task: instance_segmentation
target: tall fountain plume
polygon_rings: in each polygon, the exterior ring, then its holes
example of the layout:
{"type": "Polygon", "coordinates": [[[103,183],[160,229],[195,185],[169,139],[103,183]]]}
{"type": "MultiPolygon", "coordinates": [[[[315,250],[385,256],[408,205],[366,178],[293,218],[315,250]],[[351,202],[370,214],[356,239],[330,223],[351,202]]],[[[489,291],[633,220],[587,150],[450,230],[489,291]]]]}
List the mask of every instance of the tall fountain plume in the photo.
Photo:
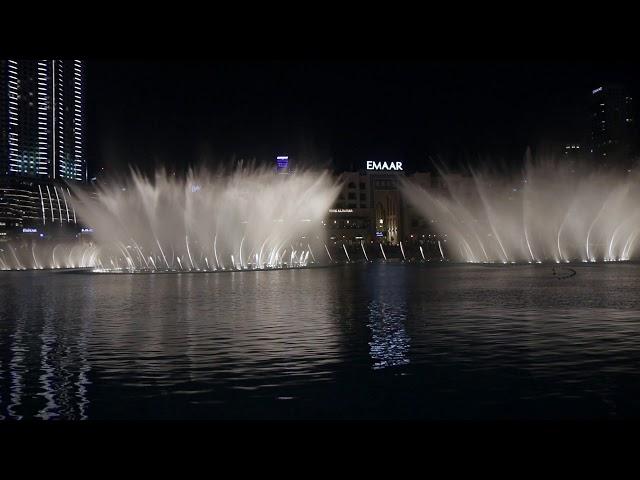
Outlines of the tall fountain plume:
{"type": "Polygon", "coordinates": [[[581,261],[585,262],[630,260],[636,258],[640,241],[640,176],[633,170],[629,172],[588,168],[550,159],[533,160],[528,157],[521,172],[510,174],[493,170],[471,170],[468,176],[452,174],[441,169],[439,173],[444,184],[439,188],[424,188],[408,180],[403,181],[403,192],[408,202],[420,212],[444,239],[443,245],[447,257],[455,261],[493,263],[527,262],[532,263],[581,261]]]}
{"type": "Polygon", "coordinates": [[[92,228],[98,251],[95,266],[100,270],[137,271],[213,271],[306,266],[313,261],[312,248],[321,249],[323,245],[322,219],[339,193],[339,187],[326,172],[301,171],[288,175],[275,175],[271,169],[242,164],[232,172],[211,172],[204,169],[191,170],[182,178],[167,174],[166,170],[158,170],[152,179],[134,171],[126,181],[110,183],[98,188],[96,196],[77,190],[76,208],[81,219],[92,228]]]}

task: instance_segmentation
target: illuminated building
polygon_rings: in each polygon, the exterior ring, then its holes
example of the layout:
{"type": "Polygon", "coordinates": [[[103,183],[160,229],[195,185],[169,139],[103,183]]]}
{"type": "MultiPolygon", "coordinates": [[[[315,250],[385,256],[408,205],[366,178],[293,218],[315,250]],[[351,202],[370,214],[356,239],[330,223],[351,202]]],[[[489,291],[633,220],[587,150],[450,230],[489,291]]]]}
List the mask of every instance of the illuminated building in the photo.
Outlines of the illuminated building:
{"type": "Polygon", "coordinates": [[[0,173],[4,175],[15,175],[83,182],[87,181],[87,166],[84,151],[83,124],[83,67],[80,60],[3,60],[0,66],[0,97],[2,97],[0,121],[1,138],[0,173]]]}
{"type": "MultiPolygon", "coordinates": [[[[353,172],[343,172],[340,177],[343,188],[333,206],[329,211],[325,220],[328,241],[350,245],[357,245],[362,241],[366,243],[376,242],[392,245],[398,245],[400,241],[405,243],[427,238],[432,231],[431,226],[403,200],[400,188],[400,178],[405,176],[401,162],[367,162],[365,169],[353,172]]],[[[407,177],[428,189],[432,187],[432,179],[430,173],[415,173],[407,177]]]]}
{"type": "Polygon", "coordinates": [[[59,182],[44,182],[35,178],[25,177],[15,177],[13,178],[0,178],[0,229],[1,237],[12,237],[38,233],[42,236],[61,233],[60,227],[75,227],[78,223],[75,211],[71,203],[71,192],[69,187],[59,182]]]}
{"type": "Polygon", "coordinates": [[[0,60],[0,236],[5,237],[17,234],[49,233],[54,225],[76,226],[76,216],[70,204],[71,191],[68,186],[68,182],[82,184],[87,181],[87,165],[84,147],[84,67],[80,60],[9,60],[0,60]]]}

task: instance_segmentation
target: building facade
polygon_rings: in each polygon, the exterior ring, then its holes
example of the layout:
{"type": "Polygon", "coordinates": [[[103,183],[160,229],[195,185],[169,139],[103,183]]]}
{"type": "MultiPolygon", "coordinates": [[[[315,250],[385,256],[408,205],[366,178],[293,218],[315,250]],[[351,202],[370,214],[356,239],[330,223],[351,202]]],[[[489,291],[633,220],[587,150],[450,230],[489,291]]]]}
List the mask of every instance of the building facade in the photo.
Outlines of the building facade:
{"type": "Polygon", "coordinates": [[[329,209],[324,223],[328,240],[335,244],[358,245],[362,242],[366,244],[379,243],[386,245],[396,245],[424,241],[434,234],[432,225],[403,199],[401,191],[401,178],[407,178],[426,188],[437,188],[430,173],[416,173],[406,176],[403,170],[384,170],[363,168],[361,171],[343,172],[340,177],[343,188],[333,206],[329,209]]]}
{"type": "Polygon", "coordinates": [[[0,240],[37,236],[41,238],[52,236],[58,237],[67,235],[72,237],[79,228],[75,210],[71,203],[72,193],[67,185],[57,182],[40,180],[36,178],[22,177],[15,177],[8,179],[0,179],[0,240]]]}
{"type": "Polygon", "coordinates": [[[0,60],[0,237],[11,238],[16,236],[37,234],[40,238],[70,229],[75,231],[77,219],[70,201],[74,185],[81,185],[87,182],[88,174],[84,145],[84,67],[80,60],[10,60],[0,60]]]}

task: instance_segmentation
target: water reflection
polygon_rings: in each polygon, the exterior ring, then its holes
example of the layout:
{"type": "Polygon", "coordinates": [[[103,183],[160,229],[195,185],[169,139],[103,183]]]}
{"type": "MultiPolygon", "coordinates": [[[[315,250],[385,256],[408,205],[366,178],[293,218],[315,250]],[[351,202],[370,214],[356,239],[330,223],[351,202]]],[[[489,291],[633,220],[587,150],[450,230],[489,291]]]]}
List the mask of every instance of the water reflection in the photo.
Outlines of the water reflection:
{"type": "Polygon", "coordinates": [[[9,384],[0,366],[0,391],[10,392],[9,417],[13,419],[34,418],[45,420],[150,416],[163,416],[167,413],[149,408],[148,404],[160,399],[182,412],[190,405],[242,403],[250,399],[297,399],[299,385],[330,381],[335,364],[341,361],[345,342],[331,310],[324,308],[329,303],[334,286],[322,280],[323,272],[284,271],[280,272],[255,272],[224,275],[101,276],[49,274],[0,277],[0,359],[9,352],[9,384]],[[11,287],[15,295],[2,298],[3,286],[11,287]],[[1,335],[4,329],[12,335],[1,335]]]}
{"type": "Polygon", "coordinates": [[[5,420],[6,417],[4,416],[3,411],[3,395],[2,386],[4,383],[4,378],[3,363],[1,358],[0,360],[0,420],[5,420]]]}
{"type": "Polygon", "coordinates": [[[11,359],[9,365],[10,385],[11,383],[10,394],[10,401],[7,410],[9,418],[17,420],[22,420],[22,415],[17,412],[22,403],[22,394],[24,386],[24,374],[26,369],[24,364],[26,349],[23,343],[24,322],[24,318],[19,318],[16,323],[14,333],[10,335],[11,341],[10,351],[11,353],[11,359]]]}
{"type": "Polygon", "coordinates": [[[46,403],[36,416],[45,420],[49,420],[58,416],[58,407],[55,397],[55,389],[54,368],[52,364],[56,357],[51,354],[56,345],[56,339],[50,318],[45,320],[44,327],[41,336],[42,344],[40,356],[41,358],[41,368],[40,383],[42,391],[38,395],[44,397],[46,403]]]}
{"type": "Polygon", "coordinates": [[[635,265],[579,266],[577,275],[563,282],[555,281],[547,270],[528,266],[504,269],[461,266],[426,267],[370,264],[319,270],[214,274],[93,276],[44,273],[0,274],[0,419],[281,418],[335,418],[380,418],[398,411],[411,418],[545,417],[614,415],[622,417],[640,414],[636,399],[640,394],[640,297],[628,294],[640,288],[640,273],[635,265]],[[386,375],[384,370],[400,367],[405,375],[386,375]]]}
{"type": "Polygon", "coordinates": [[[82,323],[85,317],[81,313],[91,314],[83,309],[92,305],[92,297],[89,291],[83,291],[83,295],[78,299],[78,289],[66,289],[63,281],[56,285],[54,276],[27,273],[2,277],[2,290],[5,294],[0,303],[0,361],[0,377],[0,418],[19,420],[34,418],[45,420],[60,419],[87,419],[88,396],[86,386],[88,382],[89,362],[87,357],[88,337],[82,323]]]}
{"type": "Polygon", "coordinates": [[[91,369],[87,354],[89,333],[90,333],[88,326],[89,320],[87,317],[83,317],[82,325],[81,325],[78,344],[78,369],[79,369],[77,381],[75,385],[77,389],[76,395],[78,407],[78,416],[80,420],[85,420],[89,417],[87,413],[89,402],[87,393],[90,382],[89,377],[89,373],[91,369]]]}
{"type": "Polygon", "coordinates": [[[370,355],[373,361],[373,369],[380,369],[388,367],[409,364],[408,354],[410,345],[410,339],[405,329],[406,311],[406,305],[392,305],[375,301],[369,303],[369,321],[367,325],[371,330],[370,355]]]}

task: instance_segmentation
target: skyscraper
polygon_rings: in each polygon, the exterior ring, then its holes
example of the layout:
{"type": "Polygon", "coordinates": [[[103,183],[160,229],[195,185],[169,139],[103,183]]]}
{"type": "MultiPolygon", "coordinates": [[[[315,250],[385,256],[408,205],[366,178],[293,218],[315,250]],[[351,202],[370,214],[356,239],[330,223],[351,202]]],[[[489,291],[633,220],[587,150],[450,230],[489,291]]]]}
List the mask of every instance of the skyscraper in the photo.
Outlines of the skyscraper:
{"type": "Polygon", "coordinates": [[[617,85],[604,85],[593,89],[591,103],[591,149],[596,162],[602,166],[619,166],[625,168],[630,167],[635,153],[635,122],[632,104],[632,97],[624,87],[617,85]]]}
{"type": "Polygon", "coordinates": [[[87,180],[87,167],[83,141],[83,68],[81,60],[2,60],[0,64],[0,130],[2,134],[0,146],[0,175],[15,175],[83,182],[87,180]]]}
{"type": "Polygon", "coordinates": [[[77,219],[71,200],[72,195],[69,184],[84,184],[88,177],[86,157],[84,151],[84,85],[83,65],[80,60],[0,60],[0,240],[25,234],[43,237],[68,231],[72,233],[77,229],[77,219]]]}

